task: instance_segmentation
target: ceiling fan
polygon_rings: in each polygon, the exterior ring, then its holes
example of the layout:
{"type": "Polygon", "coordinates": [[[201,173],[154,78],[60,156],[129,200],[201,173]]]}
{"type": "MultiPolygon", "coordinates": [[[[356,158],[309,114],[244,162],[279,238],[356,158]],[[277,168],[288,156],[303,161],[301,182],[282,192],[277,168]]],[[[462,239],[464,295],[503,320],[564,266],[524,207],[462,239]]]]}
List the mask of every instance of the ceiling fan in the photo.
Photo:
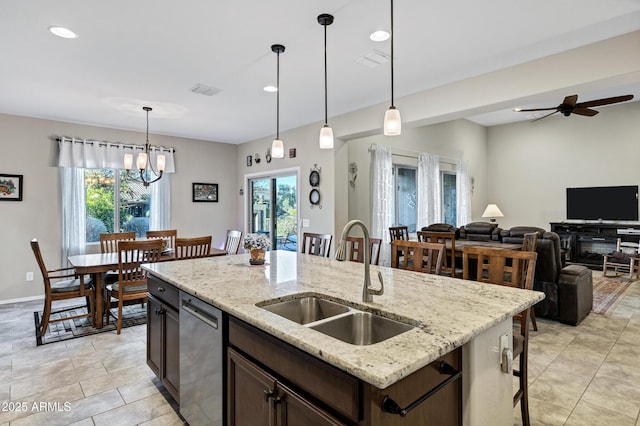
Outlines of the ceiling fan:
{"type": "Polygon", "coordinates": [[[572,95],[570,96],[566,96],[561,104],[556,107],[525,109],[515,108],[514,111],[519,112],[546,111],[554,110],[553,112],[538,118],[531,121],[534,122],[550,116],[556,113],[560,112],[565,116],[569,117],[572,113],[590,117],[595,115],[600,112],[589,108],[623,102],[633,99],[633,95],[626,95],[614,97],[598,99],[585,102],[577,103],[578,95],[572,95]]]}

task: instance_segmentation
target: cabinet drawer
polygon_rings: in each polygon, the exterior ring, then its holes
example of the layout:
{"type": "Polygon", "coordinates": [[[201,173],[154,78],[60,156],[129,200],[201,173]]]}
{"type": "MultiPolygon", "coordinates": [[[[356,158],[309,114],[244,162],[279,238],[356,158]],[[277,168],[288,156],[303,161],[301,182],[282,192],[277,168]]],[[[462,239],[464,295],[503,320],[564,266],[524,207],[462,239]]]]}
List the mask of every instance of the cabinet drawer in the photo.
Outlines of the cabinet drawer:
{"type": "Polygon", "coordinates": [[[243,352],[283,379],[305,394],[311,396],[332,411],[342,415],[355,423],[362,417],[358,406],[361,396],[361,390],[358,379],[338,369],[327,364],[304,352],[261,331],[235,318],[230,317],[229,326],[229,344],[243,352]]]}
{"type": "Polygon", "coordinates": [[[179,291],[176,287],[165,282],[160,280],[152,275],[148,275],[148,292],[152,295],[158,298],[163,302],[171,306],[175,309],[179,310],[179,291]]]}

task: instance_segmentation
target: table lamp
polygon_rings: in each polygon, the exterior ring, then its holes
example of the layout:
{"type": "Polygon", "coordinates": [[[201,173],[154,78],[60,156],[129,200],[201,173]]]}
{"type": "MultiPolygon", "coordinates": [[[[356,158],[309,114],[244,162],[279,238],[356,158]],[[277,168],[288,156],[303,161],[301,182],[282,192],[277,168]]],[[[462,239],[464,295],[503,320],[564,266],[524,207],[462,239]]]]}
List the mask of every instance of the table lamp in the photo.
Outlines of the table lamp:
{"type": "Polygon", "coordinates": [[[489,217],[491,223],[495,223],[496,221],[495,217],[502,217],[504,216],[496,204],[489,204],[482,215],[483,219],[485,217],[489,217]]]}

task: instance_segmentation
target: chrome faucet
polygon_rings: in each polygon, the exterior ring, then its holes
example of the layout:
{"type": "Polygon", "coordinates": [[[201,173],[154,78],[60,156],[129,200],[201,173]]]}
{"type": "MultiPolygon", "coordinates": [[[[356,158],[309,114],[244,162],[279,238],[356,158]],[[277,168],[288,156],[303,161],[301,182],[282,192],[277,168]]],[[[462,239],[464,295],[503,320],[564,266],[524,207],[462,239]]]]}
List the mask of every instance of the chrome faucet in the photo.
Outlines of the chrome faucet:
{"type": "Polygon", "coordinates": [[[353,226],[357,225],[361,228],[364,235],[364,246],[360,249],[364,251],[364,280],[362,294],[362,302],[373,302],[373,295],[382,295],[384,292],[384,287],[382,275],[378,270],[378,276],[381,286],[379,290],[371,289],[370,270],[370,239],[368,230],[365,224],[360,220],[353,220],[348,222],[343,229],[335,256],[336,260],[341,261],[346,260],[346,239],[350,230],[353,226]]]}

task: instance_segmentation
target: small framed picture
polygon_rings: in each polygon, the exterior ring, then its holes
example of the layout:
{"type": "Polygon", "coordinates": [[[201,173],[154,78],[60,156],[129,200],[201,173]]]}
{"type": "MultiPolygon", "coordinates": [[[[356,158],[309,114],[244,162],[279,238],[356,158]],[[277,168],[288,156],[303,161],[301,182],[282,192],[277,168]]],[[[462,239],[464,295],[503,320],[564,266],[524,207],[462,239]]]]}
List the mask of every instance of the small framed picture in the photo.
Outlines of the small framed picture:
{"type": "Polygon", "coordinates": [[[250,155],[249,154],[246,158],[246,165],[248,166],[252,166],[252,156],[250,155]]]}
{"type": "Polygon", "coordinates": [[[23,185],[23,175],[0,174],[0,201],[22,201],[23,185]]]}
{"type": "Polygon", "coordinates": [[[193,188],[192,192],[193,196],[193,202],[218,202],[218,184],[204,183],[193,183],[193,188]]]}

